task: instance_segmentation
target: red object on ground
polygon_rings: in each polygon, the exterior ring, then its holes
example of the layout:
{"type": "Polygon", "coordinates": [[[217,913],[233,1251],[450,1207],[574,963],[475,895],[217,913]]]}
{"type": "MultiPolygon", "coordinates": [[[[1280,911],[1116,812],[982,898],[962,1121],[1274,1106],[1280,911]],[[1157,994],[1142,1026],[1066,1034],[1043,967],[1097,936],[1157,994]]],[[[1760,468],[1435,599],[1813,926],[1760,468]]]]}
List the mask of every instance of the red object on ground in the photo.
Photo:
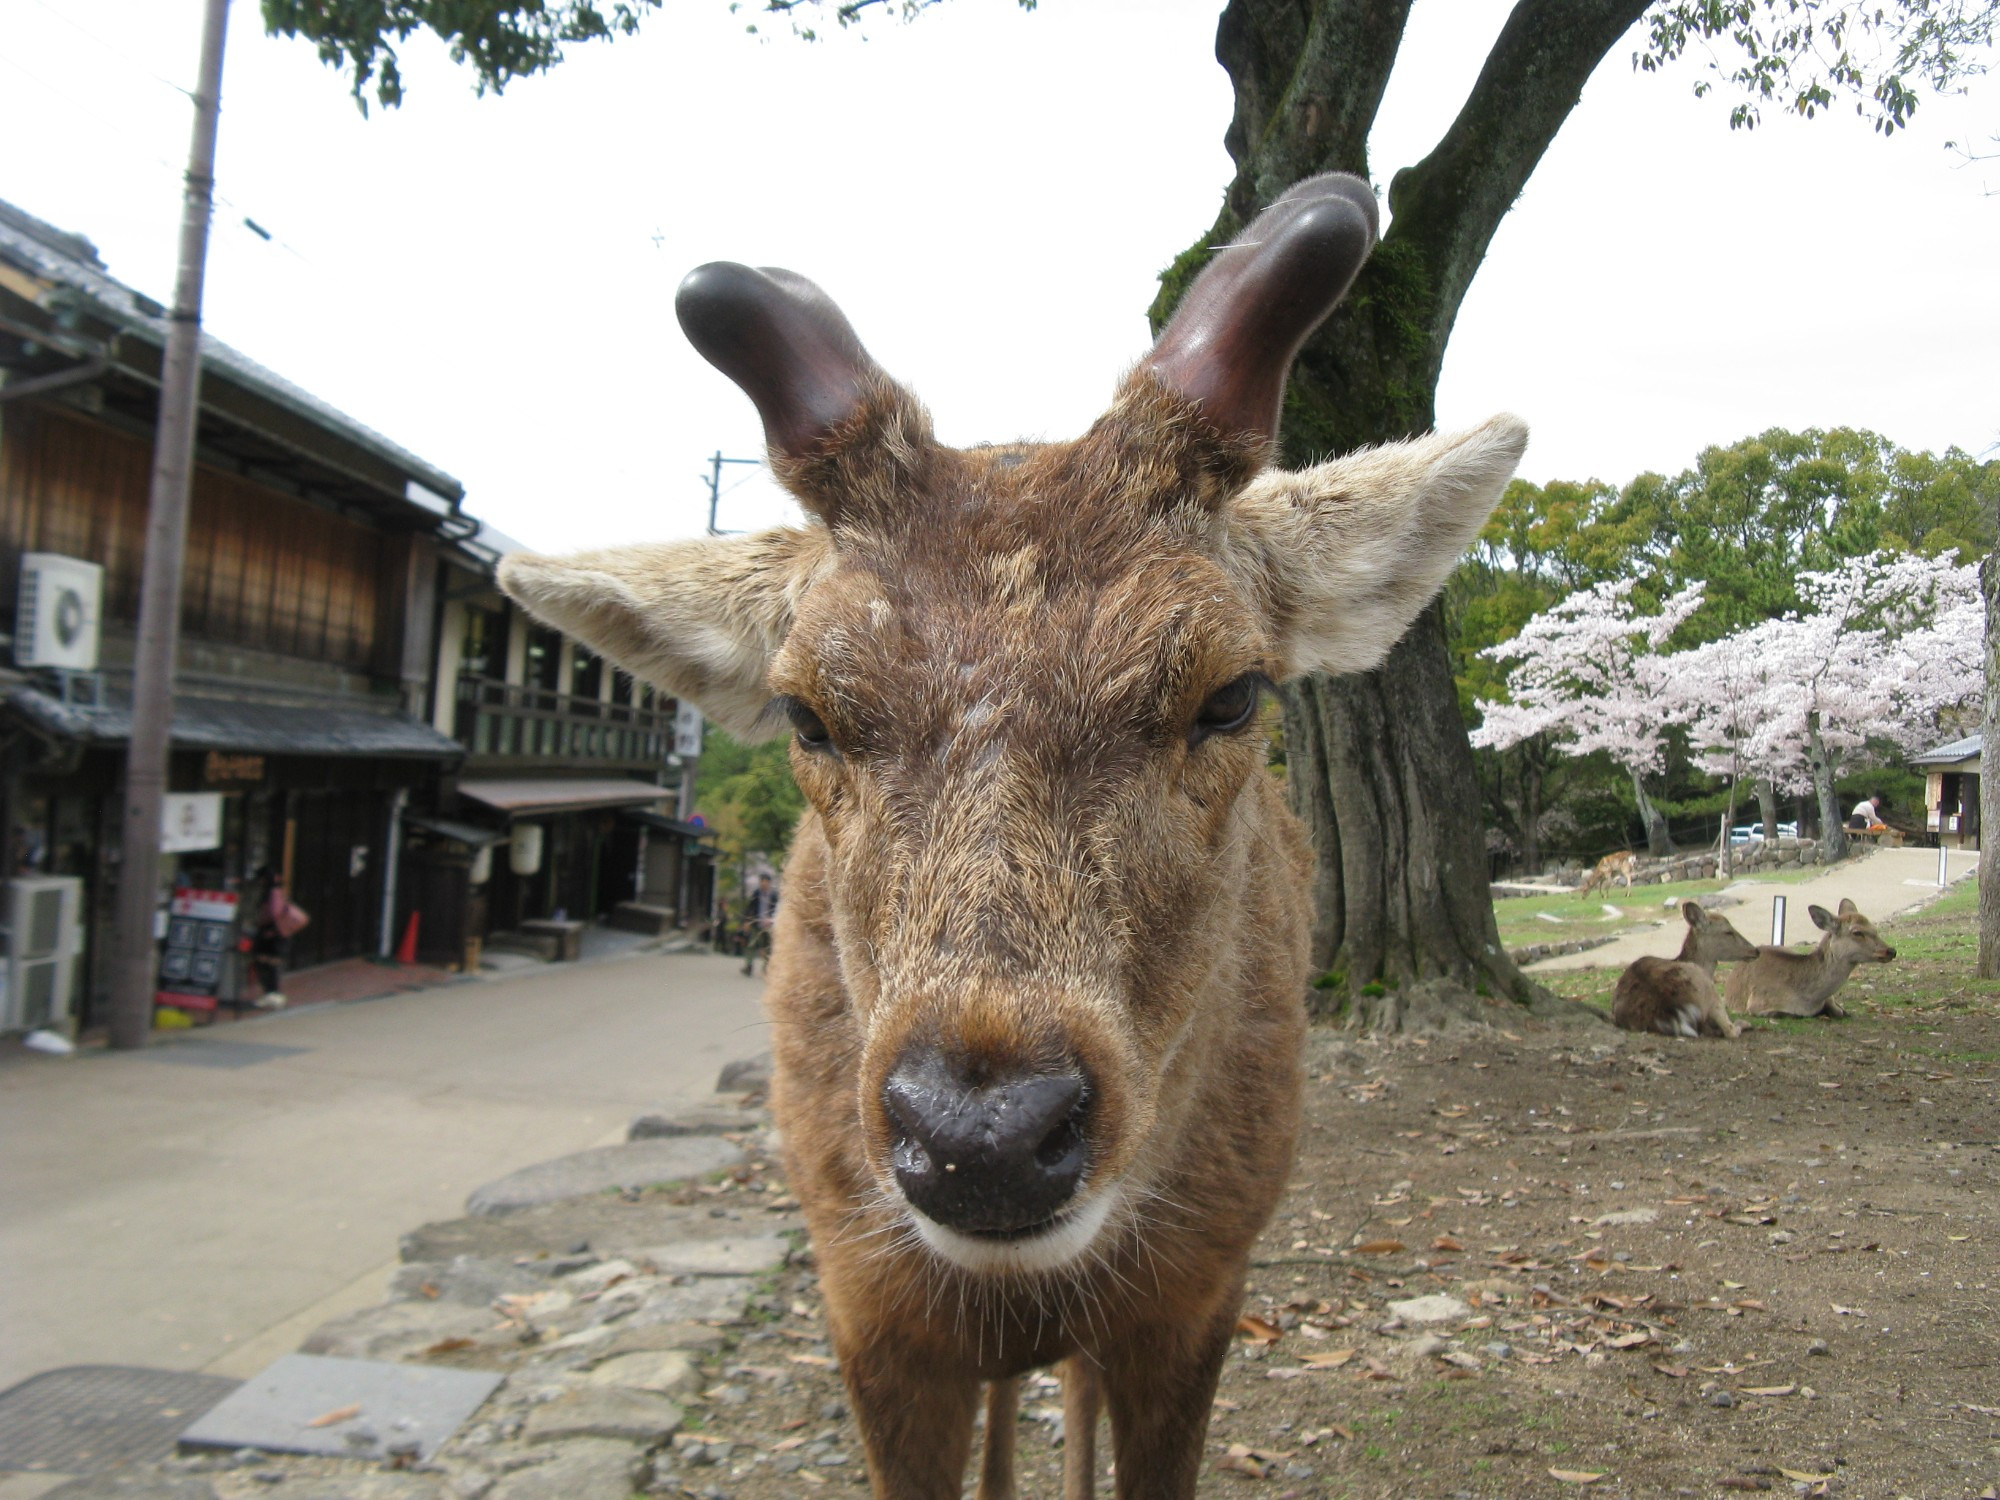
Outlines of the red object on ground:
{"type": "Polygon", "coordinates": [[[414,966],[418,961],[417,954],[420,913],[413,911],[410,917],[396,955],[398,963],[414,966]]]}

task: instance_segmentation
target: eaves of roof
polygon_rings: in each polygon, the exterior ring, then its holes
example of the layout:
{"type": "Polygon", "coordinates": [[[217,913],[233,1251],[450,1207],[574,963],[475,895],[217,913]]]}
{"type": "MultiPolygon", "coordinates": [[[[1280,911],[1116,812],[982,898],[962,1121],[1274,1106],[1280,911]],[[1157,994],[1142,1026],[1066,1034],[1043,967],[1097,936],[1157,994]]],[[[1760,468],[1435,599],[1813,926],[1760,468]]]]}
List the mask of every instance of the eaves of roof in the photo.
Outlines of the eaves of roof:
{"type": "MultiPolygon", "coordinates": [[[[169,324],[163,307],[108,275],[102,266],[76,252],[89,246],[77,236],[63,235],[11,206],[0,202],[0,261],[9,262],[45,285],[67,292],[91,314],[163,351],[169,324]],[[38,226],[42,233],[31,232],[25,225],[38,226]]],[[[405,497],[420,509],[449,513],[464,496],[460,481],[229,345],[204,332],[201,343],[204,371],[225,379],[354,445],[400,472],[442,502],[442,508],[413,493],[405,497]]]]}

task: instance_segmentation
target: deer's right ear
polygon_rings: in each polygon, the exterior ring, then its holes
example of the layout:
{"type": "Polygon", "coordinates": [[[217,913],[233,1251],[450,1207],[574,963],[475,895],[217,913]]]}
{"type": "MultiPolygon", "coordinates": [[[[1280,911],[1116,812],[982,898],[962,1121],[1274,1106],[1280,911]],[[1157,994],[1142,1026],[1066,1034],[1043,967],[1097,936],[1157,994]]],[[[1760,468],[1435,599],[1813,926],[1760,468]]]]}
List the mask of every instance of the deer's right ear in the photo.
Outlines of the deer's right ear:
{"type": "Polygon", "coordinates": [[[1266,470],[1222,509],[1222,562],[1264,610],[1283,674],[1365,672],[1380,663],[1439,588],[1484,524],[1526,449],[1528,429],[1520,418],[1503,414],[1468,432],[1439,434],[1348,454],[1302,471],[1266,470]]]}
{"type": "Polygon", "coordinates": [[[1683,917],[1690,927],[1699,927],[1705,925],[1709,919],[1707,910],[1695,901],[1685,901],[1682,906],[1683,917]]]}
{"type": "Polygon", "coordinates": [[[780,529],[755,535],[619,547],[555,558],[519,553],[504,560],[498,573],[503,590],[537,618],[575,638],[639,679],[699,705],[707,715],[739,738],[764,738],[778,727],[768,723],[767,664],[792,626],[797,598],[831,557],[830,540],[823,529],[780,529]]]}
{"type": "Polygon", "coordinates": [[[1808,914],[1815,926],[1822,930],[1831,931],[1837,926],[1837,919],[1823,907],[1811,904],[1808,908],[1808,914]]]}

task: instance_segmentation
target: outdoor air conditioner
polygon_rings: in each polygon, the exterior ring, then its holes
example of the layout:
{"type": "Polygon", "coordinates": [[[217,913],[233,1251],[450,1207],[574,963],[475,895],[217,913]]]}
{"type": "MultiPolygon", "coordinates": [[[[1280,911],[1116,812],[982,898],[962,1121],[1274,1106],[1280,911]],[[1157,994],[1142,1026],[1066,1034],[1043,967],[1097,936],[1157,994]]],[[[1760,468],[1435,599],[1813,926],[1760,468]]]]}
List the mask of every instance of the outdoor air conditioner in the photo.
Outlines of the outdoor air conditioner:
{"type": "Polygon", "coordinates": [[[47,667],[79,672],[95,671],[98,662],[103,569],[100,565],[59,554],[31,552],[22,555],[14,644],[15,661],[21,667],[47,667]]]}
{"type": "Polygon", "coordinates": [[[0,1000],[0,1030],[23,1031],[62,1026],[71,1015],[77,954],[79,949],[82,882],[78,877],[20,877],[9,881],[7,908],[8,930],[5,995],[0,1000]]]}

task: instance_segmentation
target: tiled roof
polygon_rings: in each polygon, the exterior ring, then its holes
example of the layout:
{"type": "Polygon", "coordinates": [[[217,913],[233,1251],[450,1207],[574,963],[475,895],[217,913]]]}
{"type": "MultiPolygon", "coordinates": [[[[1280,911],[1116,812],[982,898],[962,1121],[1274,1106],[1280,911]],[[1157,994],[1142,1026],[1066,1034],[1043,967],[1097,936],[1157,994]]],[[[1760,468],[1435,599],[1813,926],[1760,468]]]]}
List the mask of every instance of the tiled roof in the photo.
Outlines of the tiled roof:
{"type": "MultiPolygon", "coordinates": [[[[455,760],[465,754],[462,746],[422,722],[400,712],[384,711],[352,699],[301,696],[288,698],[208,696],[179,691],[173,698],[172,744],[177,748],[224,750],[264,754],[340,756],[348,755],[455,760]]],[[[45,735],[93,744],[123,744],[131,735],[130,701],[122,694],[96,706],[69,704],[35,686],[16,684],[0,688],[0,702],[45,735]]]]}
{"type": "MultiPolygon", "coordinates": [[[[164,349],[167,336],[166,309],[110,276],[88,240],[63,232],[4,202],[0,202],[0,259],[11,261],[40,279],[69,289],[103,318],[164,349]]],[[[369,427],[289,381],[238,350],[206,333],[202,334],[203,366],[370,452],[449,500],[464,494],[460,482],[369,427]]]]}
{"type": "Polygon", "coordinates": [[[1913,757],[1910,763],[1914,765],[1951,764],[1979,758],[1982,752],[1982,736],[1976,733],[1962,739],[1944,744],[1913,757]]]}

